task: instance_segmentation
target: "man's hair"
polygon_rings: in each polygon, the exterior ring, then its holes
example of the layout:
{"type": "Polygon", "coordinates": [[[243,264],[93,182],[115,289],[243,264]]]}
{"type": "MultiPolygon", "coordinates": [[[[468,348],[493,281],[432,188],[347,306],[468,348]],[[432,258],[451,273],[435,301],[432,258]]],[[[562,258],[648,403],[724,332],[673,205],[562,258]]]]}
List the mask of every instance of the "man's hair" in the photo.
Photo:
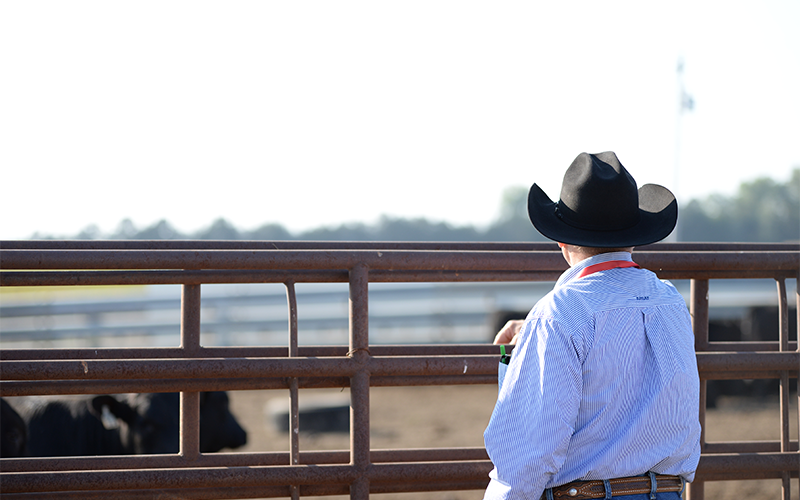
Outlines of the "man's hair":
{"type": "Polygon", "coordinates": [[[598,255],[603,253],[622,252],[631,252],[634,247],[620,247],[610,248],[588,247],[573,245],[579,253],[586,255],[588,257],[598,255]]]}

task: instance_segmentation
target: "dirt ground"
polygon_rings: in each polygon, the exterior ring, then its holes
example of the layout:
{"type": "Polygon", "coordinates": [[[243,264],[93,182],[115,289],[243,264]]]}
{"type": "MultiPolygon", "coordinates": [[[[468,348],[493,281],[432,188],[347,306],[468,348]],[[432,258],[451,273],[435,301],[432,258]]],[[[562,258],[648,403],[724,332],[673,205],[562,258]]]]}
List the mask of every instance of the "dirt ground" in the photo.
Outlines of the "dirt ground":
{"type": "MultiPolygon", "coordinates": [[[[403,448],[478,447],[483,445],[482,433],[489,419],[496,396],[496,388],[492,386],[449,386],[445,387],[407,387],[373,388],[370,394],[371,449],[403,448]]],[[[706,429],[707,441],[760,440],[778,440],[780,431],[778,402],[776,397],[768,400],[750,401],[739,398],[721,398],[717,408],[708,411],[706,429]]],[[[240,391],[230,393],[233,412],[250,434],[247,446],[235,451],[289,451],[289,435],[276,428],[266,409],[268,405],[288,398],[288,391],[240,391]]],[[[705,500],[720,500],[732,498],[747,498],[751,500],[772,500],[781,498],[781,480],[710,482],[705,485],[705,500]]],[[[348,433],[300,433],[300,451],[349,449],[348,433]]],[[[373,495],[377,500],[478,500],[482,498],[482,491],[442,492],[373,495]]],[[[321,396],[335,398],[348,396],[347,390],[300,390],[300,401],[313,399],[321,396]]],[[[793,395],[790,421],[792,439],[797,439],[797,397],[793,395]]],[[[798,479],[792,479],[792,499],[798,499],[798,479]]],[[[348,497],[322,497],[336,500],[348,497]]]]}

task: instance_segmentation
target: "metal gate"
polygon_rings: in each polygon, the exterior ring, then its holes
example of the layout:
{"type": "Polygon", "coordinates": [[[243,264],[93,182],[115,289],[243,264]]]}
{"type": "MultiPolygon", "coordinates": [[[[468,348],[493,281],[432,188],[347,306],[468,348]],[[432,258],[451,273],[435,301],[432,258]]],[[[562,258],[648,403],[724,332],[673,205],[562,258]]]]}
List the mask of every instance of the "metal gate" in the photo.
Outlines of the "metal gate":
{"type": "MultiPolygon", "coordinates": [[[[7,349],[0,352],[0,396],[142,392],[180,392],[180,450],[178,454],[99,457],[41,458],[9,458],[0,460],[0,492],[4,499],[184,498],[199,499],[291,497],[345,494],[356,500],[387,492],[484,489],[492,466],[483,448],[396,450],[370,450],[370,386],[496,384],[497,348],[491,345],[449,345],[432,355],[428,345],[371,345],[369,337],[368,290],[370,282],[554,281],[567,266],[553,244],[174,241],[8,241],[0,243],[0,286],[181,284],[181,347],[171,348],[85,349],[7,349]],[[199,392],[217,390],[289,389],[291,395],[290,428],[298,429],[298,392],[301,388],[351,387],[350,451],[301,451],[293,431],[288,453],[199,453],[199,392]],[[201,285],[216,283],[284,283],[290,320],[288,347],[206,347],[200,344],[201,285]],[[349,282],[349,346],[298,347],[296,283],[349,282]]],[[[705,424],[705,380],[775,378],[780,380],[781,441],[707,443],[702,436],[702,453],[696,479],[687,492],[692,500],[702,499],[705,480],[782,478],[784,498],[789,499],[790,482],[800,469],[798,443],[789,439],[789,404],[789,378],[797,378],[800,362],[797,342],[789,342],[789,313],[786,280],[796,280],[800,271],[800,245],[747,244],[658,244],[636,249],[636,262],[665,279],[691,279],[691,309],[701,381],[701,424],[705,424]],[[709,280],[770,278],[776,280],[779,309],[778,342],[708,342],[709,280]]]]}

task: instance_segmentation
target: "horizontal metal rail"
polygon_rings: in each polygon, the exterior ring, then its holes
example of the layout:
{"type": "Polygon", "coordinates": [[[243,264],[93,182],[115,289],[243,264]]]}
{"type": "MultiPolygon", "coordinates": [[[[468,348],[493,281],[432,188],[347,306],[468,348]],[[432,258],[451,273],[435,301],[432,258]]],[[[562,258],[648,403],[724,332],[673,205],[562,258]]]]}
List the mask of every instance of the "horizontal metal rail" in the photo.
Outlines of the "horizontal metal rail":
{"type": "MultiPolygon", "coordinates": [[[[45,249],[65,250],[69,249],[102,250],[121,250],[142,249],[146,250],[185,249],[193,250],[248,249],[284,250],[343,249],[349,250],[358,249],[446,250],[451,251],[481,250],[500,251],[558,251],[557,245],[552,242],[414,242],[392,241],[337,241],[289,240],[279,241],[257,240],[5,240],[0,242],[0,249],[45,249]]],[[[798,245],[793,243],[752,243],[748,242],[724,243],[700,242],[696,243],[657,243],[638,247],[639,250],[695,252],[744,251],[798,251],[798,245]]]]}
{"type": "MultiPolygon", "coordinates": [[[[181,452],[174,455],[0,459],[0,493],[5,498],[151,498],[154,490],[181,498],[260,498],[344,494],[360,499],[374,493],[484,488],[492,466],[482,448],[418,450],[369,450],[369,387],[405,385],[496,384],[496,345],[380,346],[369,344],[367,284],[371,282],[554,281],[567,266],[554,244],[339,242],[89,241],[85,242],[41,242],[0,242],[0,286],[183,284],[181,347],[118,349],[8,349],[0,351],[0,392],[1,396],[44,394],[107,394],[123,392],[182,392],[181,452]],[[295,402],[298,388],[351,387],[351,450],[327,452],[301,451],[293,440],[288,453],[201,454],[198,449],[197,392],[206,390],[289,389],[295,402]],[[211,348],[199,344],[200,285],[215,283],[286,283],[290,314],[290,347],[211,348]],[[297,302],[292,300],[295,282],[341,282],[350,284],[350,345],[344,346],[297,347],[297,302]]],[[[785,279],[796,279],[800,270],[800,245],[724,244],[658,244],[636,249],[635,260],[665,279],[692,279],[692,308],[701,381],[736,378],[775,378],[781,380],[781,437],[780,441],[706,443],[702,437],[703,450],[695,483],[689,487],[692,500],[703,499],[703,481],[739,479],[781,478],[787,500],[790,478],[798,477],[798,443],[788,437],[788,382],[800,369],[797,341],[789,342],[785,279]],[[708,279],[773,278],[778,284],[781,332],[779,342],[717,343],[708,341],[708,279]]],[[[705,423],[705,388],[701,392],[701,423],[705,423]]]]}
{"type": "MultiPolygon", "coordinates": [[[[3,250],[0,266],[3,270],[55,270],[150,269],[167,270],[171,269],[192,270],[212,269],[217,270],[345,270],[364,265],[371,270],[424,271],[552,271],[561,272],[567,268],[560,252],[552,251],[529,252],[515,251],[492,252],[484,251],[453,252],[401,250],[139,250],[3,250]]],[[[797,273],[797,252],[787,251],[755,252],[731,251],[707,252],[667,252],[637,251],[635,260],[643,267],[657,272],[664,269],[675,271],[760,271],[797,273]]]]}
{"type": "MultiPolygon", "coordinates": [[[[18,493],[76,491],[150,489],[155,483],[164,488],[177,488],[185,484],[203,487],[231,488],[242,486],[283,486],[289,484],[336,484],[353,482],[356,473],[351,465],[315,464],[313,466],[255,466],[222,468],[218,467],[197,467],[177,469],[139,470],[116,470],[53,472],[48,474],[17,472],[3,474],[3,494],[18,493]]],[[[471,481],[489,472],[493,465],[487,460],[454,460],[450,461],[435,461],[372,463],[366,473],[370,483],[391,482],[417,482],[421,477],[431,481],[471,481]]],[[[779,453],[737,454],[703,456],[697,473],[729,479],[745,476],[756,478],[777,477],[774,472],[782,470],[793,471],[796,478],[796,454],[779,453]]],[[[396,461],[396,457],[386,457],[396,461]]]]}
{"type": "MultiPolygon", "coordinates": [[[[467,356],[438,355],[429,357],[409,356],[371,356],[361,363],[349,357],[307,358],[302,357],[249,359],[245,358],[223,359],[219,358],[138,360],[83,360],[5,361],[0,376],[1,381],[70,380],[76,381],[105,380],[213,379],[221,377],[234,378],[271,378],[300,377],[312,374],[316,377],[349,377],[364,367],[374,376],[438,376],[474,374],[479,375],[491,375],[497,370],[497,355],[467,356]]],[[[698,368],[702,378],[710,379],[757,378],[775,378],[765,375],[788,370],[796,377],[800,362],[800,352],[706,353],[697,353],[698,368]]]]}

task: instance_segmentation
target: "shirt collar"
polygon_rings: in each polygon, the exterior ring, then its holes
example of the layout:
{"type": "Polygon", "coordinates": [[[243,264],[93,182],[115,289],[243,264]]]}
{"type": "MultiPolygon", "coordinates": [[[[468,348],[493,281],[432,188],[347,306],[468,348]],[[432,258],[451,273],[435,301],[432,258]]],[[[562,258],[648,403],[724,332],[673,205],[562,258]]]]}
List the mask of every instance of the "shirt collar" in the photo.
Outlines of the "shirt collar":
{"type": "Polygon", "coordinates": [[[614,260],[632,261],[632,255],[628,252],[610,252],[596,255],[583,260],[577,263],[565,271],[558,279],[555,286],[557,288],[566,284],[574,280],[580,274],[582,270],[591,265],[614,260]]]}

